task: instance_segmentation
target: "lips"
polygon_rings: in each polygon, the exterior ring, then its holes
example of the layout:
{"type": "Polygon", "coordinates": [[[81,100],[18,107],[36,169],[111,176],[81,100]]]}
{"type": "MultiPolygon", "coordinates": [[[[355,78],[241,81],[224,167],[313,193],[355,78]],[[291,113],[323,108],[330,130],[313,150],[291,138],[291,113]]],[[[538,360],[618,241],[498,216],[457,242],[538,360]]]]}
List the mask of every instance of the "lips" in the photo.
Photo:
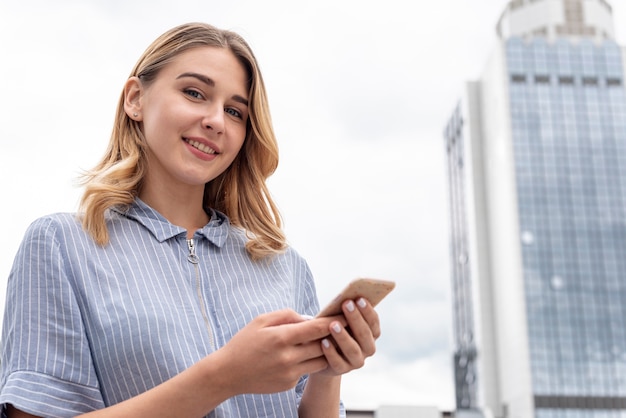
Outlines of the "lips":
{"type": "Polygon", "coordinates": [[[217,154],[218,152],[212,148],[205,144],[195,140],[187,138],[183,138],[185,142],[186,142],[193,147],[206,154],[211,155],[217,154]]]}

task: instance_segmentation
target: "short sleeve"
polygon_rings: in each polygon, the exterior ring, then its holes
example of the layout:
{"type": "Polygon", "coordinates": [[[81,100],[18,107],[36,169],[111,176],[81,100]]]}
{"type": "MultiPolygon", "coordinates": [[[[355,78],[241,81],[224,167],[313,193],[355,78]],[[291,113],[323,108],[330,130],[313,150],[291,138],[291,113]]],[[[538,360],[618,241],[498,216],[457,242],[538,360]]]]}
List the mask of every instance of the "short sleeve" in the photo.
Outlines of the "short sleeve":
{"type": "MultiPolygon", "coordinates": [[[[295,279],[297,284],[296,291],[297,311],[304,314],[312,316],[316,315],[319,311],[320,307],[313,275],[306,261],[294,251],[291,249],[294,253],[296,260],[294,271],[295,279]]],[[[308,378],[308,374],[301,377],[295,389],[297,398],[298,405],[300,404],[308,378]]],[[[343,401],[340,402],[338,414],[339,418],[346,418],[346,412],[343,401]]]]}
{"type": "Polygon", "coordinates": [[[296,251],[291,248],[289,249],[292,259],[292,271],[294,283],[295,299],[295,309],[298,313],[313,316],[319,312],[320,307],[313,275],[305,259],[300,256],[296,251]]]}
{"type": "Polygon", "coordinates": [[[36,220],[27,231],[16,256],[8,281],[2,336],[2,350],[0,370],[0,404],[5,405],[9,403],[24,411],[38,416],[55,417],[72,417],[78,414],[104,408],[104,403],[101,394],[79,308],[65,266],[65,255],[64,234],[59,222],[52,217],[36,220]]]}

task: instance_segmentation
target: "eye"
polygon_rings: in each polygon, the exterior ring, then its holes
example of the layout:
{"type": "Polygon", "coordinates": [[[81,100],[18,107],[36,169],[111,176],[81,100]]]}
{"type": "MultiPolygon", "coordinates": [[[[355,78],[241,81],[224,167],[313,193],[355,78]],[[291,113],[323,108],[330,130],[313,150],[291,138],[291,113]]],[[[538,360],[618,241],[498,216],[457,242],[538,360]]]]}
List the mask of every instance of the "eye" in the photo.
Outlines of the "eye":
{"type": "Polygon", "coordinates": [[[203,97],[201,93],[196,90],[192,89],[185,89],[184,88],[183,93],[195,99],[202,99],[203,97]]]}
{"type": "Polygon", "coordinates": [[[226,113],[230,114],[230,115],[241,119],[242,118],[242,114],[237,109],[231,108],[226,108],[225,111],[226,113]]]}

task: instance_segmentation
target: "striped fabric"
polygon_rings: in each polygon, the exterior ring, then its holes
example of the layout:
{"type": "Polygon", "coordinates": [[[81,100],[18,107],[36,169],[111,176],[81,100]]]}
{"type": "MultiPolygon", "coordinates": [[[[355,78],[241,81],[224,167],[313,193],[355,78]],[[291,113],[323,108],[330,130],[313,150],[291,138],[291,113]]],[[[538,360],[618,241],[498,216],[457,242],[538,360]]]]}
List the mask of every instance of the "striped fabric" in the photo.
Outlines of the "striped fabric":
{"type": "MultiPolygon", "coordinates": [[[[35,415],[49,417],[70,417],[117,403],[143,392],[176,375],[227,342],[240,329],[259,314],[289,307],[303,314],[314,315],[318,307],[313,280],[305,261],[292,249],[270,261],[252,262],[244,251],[245,232],[231,226],[223,214],[213,211],[210,223],[196,232],[193,240],[187,241],[185,230],[170,223],[138,199],[127,211],[112,210],[108,215],[110,245],[98,247],[84,231],[74,215],[56,214],[38,219],[29,228],[18,252],[9,278],[3,331],[0,382],[0,404],[10,403],[35,415]]],[[[297,408],[305,381],[303,377],[295,390],[269,395],[243,395],[227,400],[208,417],[297,417],[297,408]]]]}

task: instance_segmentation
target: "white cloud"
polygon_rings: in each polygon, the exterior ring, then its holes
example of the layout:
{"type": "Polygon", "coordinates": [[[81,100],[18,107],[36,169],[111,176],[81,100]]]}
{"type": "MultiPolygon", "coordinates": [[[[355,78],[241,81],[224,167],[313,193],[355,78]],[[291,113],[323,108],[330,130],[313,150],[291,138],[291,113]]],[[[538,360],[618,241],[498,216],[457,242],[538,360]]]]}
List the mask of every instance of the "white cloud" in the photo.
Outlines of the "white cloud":
{"type": "Polygon", "coordinates": [[[440,409],[449,411],[454,409],[453,381],[453,374],[449,357],[441,353],[429,356],[417,358],[411,362],[401,363],[396,362],[379,352],[375,357],[369,359],[365,367],[342,377],[342,398],[347,408],[354,409],[376,409],[382,405],[436,406],[440,409]]]}

